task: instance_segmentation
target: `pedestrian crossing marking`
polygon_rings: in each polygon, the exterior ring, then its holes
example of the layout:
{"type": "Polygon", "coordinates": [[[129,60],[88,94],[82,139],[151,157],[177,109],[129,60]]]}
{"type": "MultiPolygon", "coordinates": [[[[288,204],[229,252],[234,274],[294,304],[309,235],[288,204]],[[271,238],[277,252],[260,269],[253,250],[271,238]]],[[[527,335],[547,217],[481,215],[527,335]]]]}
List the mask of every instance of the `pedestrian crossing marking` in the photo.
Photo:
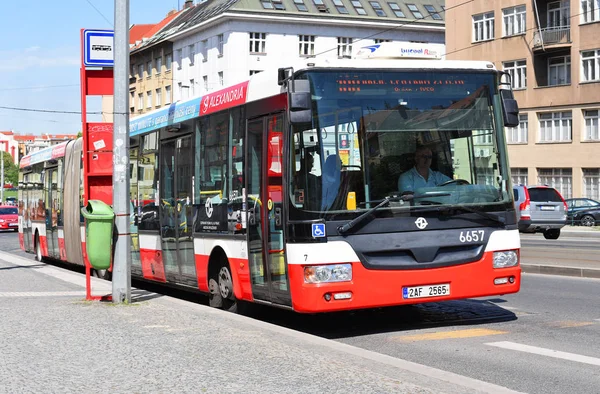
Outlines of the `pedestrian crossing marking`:
{"type": "Polygon", "coordinates": [[[587,326],[597,324],[593,322],[573,321],[560,321],[558,322],[550,323],[551,326],[559,328],[570,328],[587,326]]]}
{"type": "Polygon", "coordinates": [[[433,340],[454,339],[477,337],[484,336],[505,334],[509,332],[505,331],[477,328],[473,329],[469,329],[439,332],[393,337],[392,339],[399,340],[403,342],[409,342],[433,340]]]}
{"type": "Polygon", "coordinates": [[[0,297],[51,297],[72,296],[84,296],[87,294],[83,291],[64,291],[60,292],[0,292],[0,297]]]}
{"type": "Polygon", "coordinates": [[[492,346],[509,350],[514,350],[534,354],[546,356],[565,360],[600,366],[600,359],[592,357],[544,348],[520,344],[518,343],[504,341],[502,342],[486,343],[486,345],[492,346]]]}

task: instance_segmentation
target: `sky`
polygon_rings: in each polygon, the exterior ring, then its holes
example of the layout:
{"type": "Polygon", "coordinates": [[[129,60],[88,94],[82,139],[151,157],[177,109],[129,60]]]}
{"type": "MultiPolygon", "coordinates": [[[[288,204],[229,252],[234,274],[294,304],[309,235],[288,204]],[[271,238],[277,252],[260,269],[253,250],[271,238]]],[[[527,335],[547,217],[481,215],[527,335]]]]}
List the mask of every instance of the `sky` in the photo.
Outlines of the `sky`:
{"type": "MultiPolygon", "coordinates": [[[[3,0],[1,8],[3,14],[0,44],[0,107],[6,107],[39,110],[79,112],[81,108],[79,68],[81,56],[80,29],[114,29],[114,0],[39,0],[17,1],[3,0]]],[[[20,134],[77,134],[81,129],[81,116],[77,114],[48,113],[0,109],[0,131],[13,131],[20,134]]],[[[130,6],[129,24],[156,23],[163,19],[170,10],[182,7],[184,0],[129,0],[130,6]]],[[[88,99],[88,111],[100,111],[100,98],[88,99]]],[[[90,116],[87,121],[99,121],[98,117],[90,116]]]]}

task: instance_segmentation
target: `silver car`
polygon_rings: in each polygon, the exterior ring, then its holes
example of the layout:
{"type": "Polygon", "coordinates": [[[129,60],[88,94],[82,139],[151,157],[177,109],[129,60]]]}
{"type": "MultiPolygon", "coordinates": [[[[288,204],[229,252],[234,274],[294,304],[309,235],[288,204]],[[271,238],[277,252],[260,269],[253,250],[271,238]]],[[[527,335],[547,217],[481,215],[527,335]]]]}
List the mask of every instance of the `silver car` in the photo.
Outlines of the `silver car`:
{"type": "Polygon", "coordinates": [[[542,232],[546,239],[558,239],[560,235],[560,229],[565,226],[567,219],[567,205],[563,197],[556,189],[546,186],[530,186],[518,185],[513,187],[516,213],[518,221],[518,227],[520,232],[533,233],[542,232]]]}

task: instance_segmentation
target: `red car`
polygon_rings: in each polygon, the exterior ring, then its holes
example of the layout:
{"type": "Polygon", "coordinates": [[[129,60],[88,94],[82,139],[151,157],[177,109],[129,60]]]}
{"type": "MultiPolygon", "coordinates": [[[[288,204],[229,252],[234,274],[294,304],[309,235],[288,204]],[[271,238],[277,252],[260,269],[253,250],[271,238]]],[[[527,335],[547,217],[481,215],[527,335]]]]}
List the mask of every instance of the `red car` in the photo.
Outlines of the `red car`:
{"type": "Polygon", "coordinates": [[[11,230],[18,231],[18,208],[14,206],[0,205],[0,230],[11,230]]]}

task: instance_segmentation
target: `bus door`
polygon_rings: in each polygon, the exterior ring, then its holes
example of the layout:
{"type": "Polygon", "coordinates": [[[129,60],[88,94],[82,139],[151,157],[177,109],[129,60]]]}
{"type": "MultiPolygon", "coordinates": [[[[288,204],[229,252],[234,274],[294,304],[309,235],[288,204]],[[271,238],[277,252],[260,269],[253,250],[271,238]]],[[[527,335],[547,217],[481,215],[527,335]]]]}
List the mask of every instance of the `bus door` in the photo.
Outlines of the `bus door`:
{"type": "Polygon", "coordinates": [[[58,242],[58,197],[59,199],[57,187],[58,175],[58,168],[51,168],[46,170],[45,183],[45,206],[46,214],[45,218],[46,226],[46,235],[49,257],[56,258],[60,258],[60,252],[58,242]]]}
{"type": "Polygon", "coordinates": [[[287,268],[284,257],[282,198],[283,198],[282,182],[283,114],[275,114],[248,121],[247,133],[246,178],[246,203],[248,235],[248,251],[253,297],[259,300],[264,300],[283,305],[291,305],[287,268]]]}
{"type": "Polygon", "coordinates": [[[30,174],[24,174],[23,178],[22,191],[22,223],[23,235],[25,251],[33,251],[32,237],[31,224],[30,211],[31,185],[29,181],[30,174]]]}
{"type": "Polygon", "coordinates": [[[197,285],[194,255],[193,234],[192,185],[193,155],[192,140],[190,135],[162,142],[160,157],[161,162],[160,171],[160,217],[162,253],[166,279],[170,281],[180,281],[193,286],[197,285]]]}

